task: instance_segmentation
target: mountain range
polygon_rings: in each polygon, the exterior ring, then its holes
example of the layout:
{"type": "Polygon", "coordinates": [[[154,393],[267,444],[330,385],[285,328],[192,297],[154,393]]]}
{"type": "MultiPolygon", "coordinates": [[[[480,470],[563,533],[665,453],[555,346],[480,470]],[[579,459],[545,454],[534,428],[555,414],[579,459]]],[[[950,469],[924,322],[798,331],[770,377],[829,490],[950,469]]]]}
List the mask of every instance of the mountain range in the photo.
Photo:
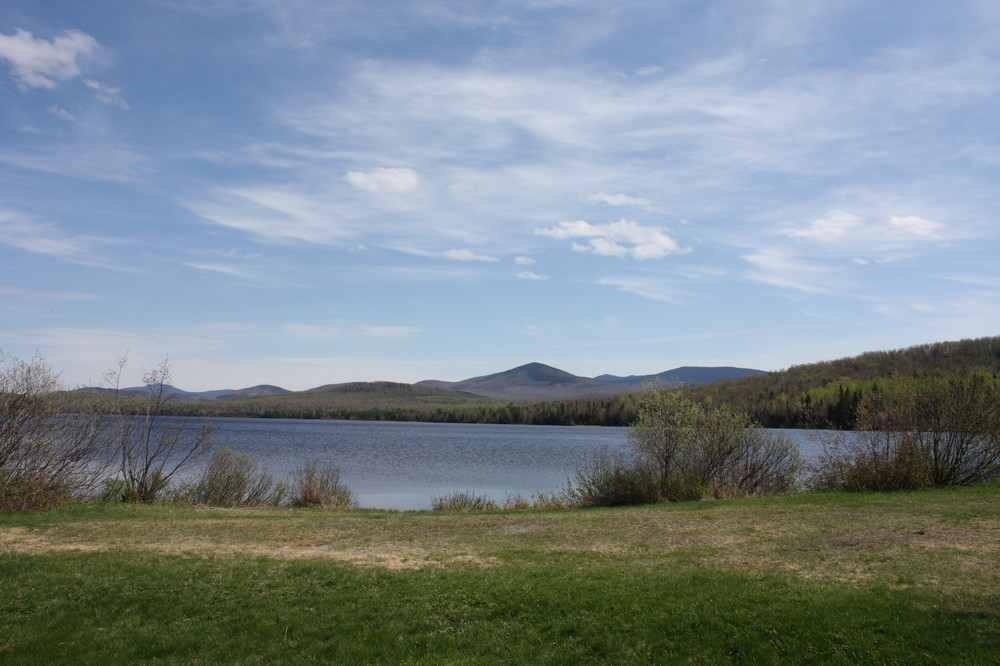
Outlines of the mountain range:
{"type": "MultiPolygon", "coordinates": [[[[578,376],[545,364],[534,362],[505,371],[458,381],[424,380],[413,386],[433,387],[500,400],[535,401],[607,397],[641,390],[648,381],[665,387],[697,384],[756,374],[767,374],[761,370],[727,367],[698,367],[686,366],[651,375],[618,376],[607,374],[592,378],[578,376]]],[[[273,385],[260,385],[236,390],[224,389],[190,393],[174,387],[165,387],[173,401],[184,402],[226,401],[239,398],[290,394],[289,390],[273,385]]],[[[131,387],[119,391],[126,396],[139,397],[146,393],[146,387],[131,387]]],[[[326,391],[342,386],[353,386],[358,383],[326,385],[298,393],[326,391]]]]}

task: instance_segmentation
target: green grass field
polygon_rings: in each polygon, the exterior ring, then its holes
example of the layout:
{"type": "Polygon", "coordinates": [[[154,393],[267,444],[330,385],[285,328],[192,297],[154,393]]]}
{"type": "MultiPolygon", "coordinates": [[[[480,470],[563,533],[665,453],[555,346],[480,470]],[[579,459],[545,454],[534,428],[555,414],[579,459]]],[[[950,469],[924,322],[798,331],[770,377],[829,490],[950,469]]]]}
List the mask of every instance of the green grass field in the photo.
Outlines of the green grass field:
{"type": "Polygon", "coordinates": [[[888,494],[807,494],[777,498],[689,503],[618,509],[450,513],[288,509],[223,510],[175,506],[89,505],[39,514],[0,514],[0,663],[383,663],[466,664],[687,663],[996,664],[1000,658],[1000,484],[981,487],[888,494]]]}

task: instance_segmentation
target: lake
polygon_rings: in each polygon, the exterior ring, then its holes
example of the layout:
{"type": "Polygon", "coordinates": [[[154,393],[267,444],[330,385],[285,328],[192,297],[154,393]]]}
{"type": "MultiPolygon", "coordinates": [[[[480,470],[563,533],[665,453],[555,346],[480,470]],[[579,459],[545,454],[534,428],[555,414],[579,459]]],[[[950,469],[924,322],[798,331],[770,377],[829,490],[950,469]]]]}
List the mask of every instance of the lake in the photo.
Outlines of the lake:
{"type": "MultiPolygon", "coordinates": [[[[229,447],[257,458],[277,479],[289,479],[293,470],[311,457],[332,463],[341,468],[343,481],[359,496],[359,506],[392,509],[430,509],[431,497],[458,491],[472,491],[502,502],[510,494],[530,495],[562,489],[578,465],[587,456],[606,448],[611,453],[627,451],[626,428],[387,422],[272,419],[206,418],[195,421],[213,425],[212,439],[216,448],[229,447]]],[[[812,431],[787,430],[779,431],[797,443],[806,459],[814,459],[818,448],[812,431]]]]}

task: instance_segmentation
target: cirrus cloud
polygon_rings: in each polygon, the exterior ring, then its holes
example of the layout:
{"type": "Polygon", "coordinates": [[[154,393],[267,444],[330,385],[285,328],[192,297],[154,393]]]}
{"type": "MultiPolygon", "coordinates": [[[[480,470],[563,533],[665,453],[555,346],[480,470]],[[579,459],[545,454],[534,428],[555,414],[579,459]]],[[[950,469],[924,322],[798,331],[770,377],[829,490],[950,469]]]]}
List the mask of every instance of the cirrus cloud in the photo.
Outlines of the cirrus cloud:
{"type": "Polygon", "coordinates": [[[411,168],[377,168],[369,172],[355,171],[350,171],[343,177],[351,186],[358,190],[377,195],[411,194],[418,190],[421,181],[418,173],[411,168]]]}
{"type": "Polygon", "coordinates": [[[449,249],[442,254],[447,258],[458,261],[495,262],[500,262],[499,258],[487,255],[478,254],[468,249],[464,248],[462,249],[449,249]]]}

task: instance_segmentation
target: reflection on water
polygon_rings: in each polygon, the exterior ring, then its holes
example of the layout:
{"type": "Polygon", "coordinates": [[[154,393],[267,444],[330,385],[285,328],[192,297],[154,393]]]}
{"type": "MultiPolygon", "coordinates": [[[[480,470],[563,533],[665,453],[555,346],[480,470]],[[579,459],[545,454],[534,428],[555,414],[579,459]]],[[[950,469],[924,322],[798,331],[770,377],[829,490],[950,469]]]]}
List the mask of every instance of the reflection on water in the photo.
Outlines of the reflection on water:
{"type": "MultiPolygon", "coordinates": [[[[611,453],[627,451],[626,428],[377,422],[214,418],[197,420],[213,424],[213,443],[219,448],[227,446],[257,458],[277,479],[290,478],[292,470],[311,457],[329,461],[341,468],[343,481],[359,496],[360,506],[393,509],[430,509],[430,498],[456,491],[473,491],[501,501],[509,494],[530,495],[562,489],[582,459],[604,448],[611,453]]],[[[817,444],[809,431],[780,431],[798,444],[807,460],[815,457],[817,444]]]]}

